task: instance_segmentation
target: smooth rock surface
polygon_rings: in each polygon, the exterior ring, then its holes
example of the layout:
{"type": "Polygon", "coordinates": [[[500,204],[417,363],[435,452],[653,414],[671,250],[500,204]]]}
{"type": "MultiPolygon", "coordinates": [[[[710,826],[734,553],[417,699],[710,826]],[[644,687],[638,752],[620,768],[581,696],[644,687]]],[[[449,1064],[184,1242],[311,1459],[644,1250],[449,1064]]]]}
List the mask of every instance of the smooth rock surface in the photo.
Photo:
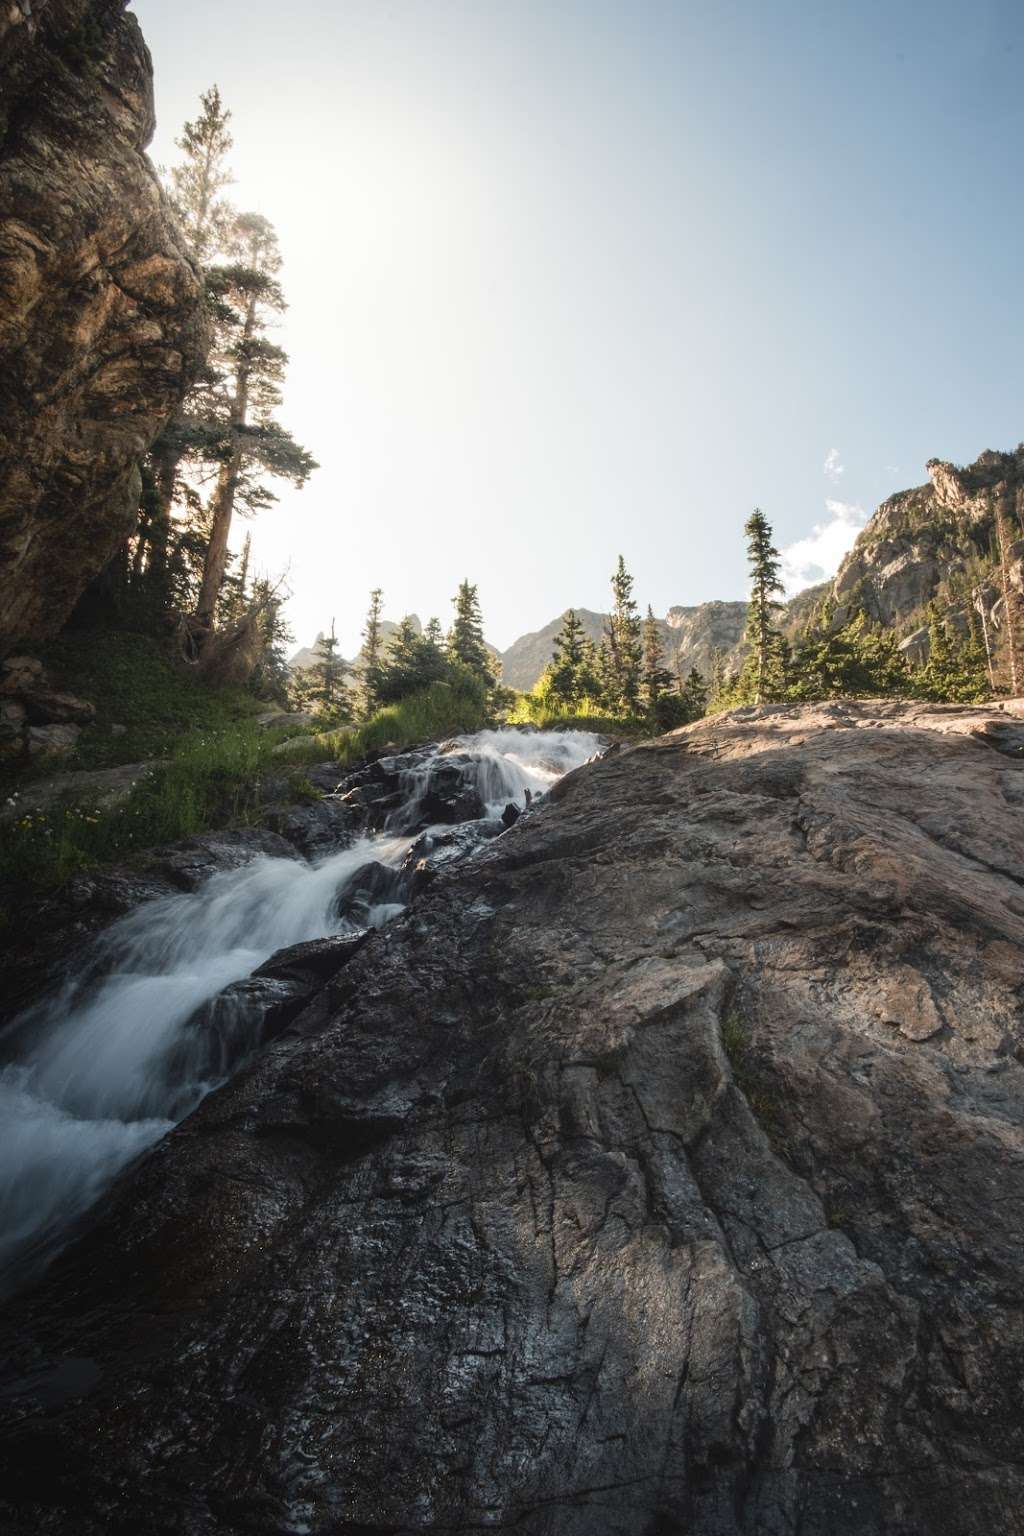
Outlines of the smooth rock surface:
{"type": "Polygon", "coordinates": [[[577,770],[527,817],[434,882],[406,916],[370,939],[246,1071],[209,1099],[114,1189],[91,1232],[59,1260],[46,1283],[10,1305],[1,1341],[0,1518],[10,1534],[411,1533],[505,1529],[540,1536],[987,1536],[1024,1530],[1024,1029],[1024,768],[1005,750],[1008,713],[873,702],[736,711],[577,770]]]}

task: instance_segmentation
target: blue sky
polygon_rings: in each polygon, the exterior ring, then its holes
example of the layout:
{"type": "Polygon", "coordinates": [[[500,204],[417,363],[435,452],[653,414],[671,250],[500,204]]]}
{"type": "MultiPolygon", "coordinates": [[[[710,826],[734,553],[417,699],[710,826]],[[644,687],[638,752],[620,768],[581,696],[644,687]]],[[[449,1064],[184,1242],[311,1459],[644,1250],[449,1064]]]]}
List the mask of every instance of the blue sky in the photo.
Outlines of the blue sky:
{"type": "Polygon", "coordinates": [[[172,161],[174,134],[213,80],[234,112],[236,200],[271,217],[281,235],[290,308],[279,338],[293,356],[283,418],[323,465],[309,485],[256,523],[253,543],[266,569],[289,569],[291,621],[303,642],[335,616],[345,650],[354,649],[370,586],[383,585],[387,613],[450,614],[449,598],[464,574],[479,583],[489,637],[502,646],[572,604],[601,609],[620,549],[653,609],[745,593],[742,521],[761,504],[798,569],[835,558],[865,512],[891,491],[922,481],[928,456],[964,460],[1024,438],[1020,379],[1024,8],[1006,1],[732,0],[670,4],[641,0],[226,0],[135,0],[154,58],[159,125],[153,158],[172,161]]]}

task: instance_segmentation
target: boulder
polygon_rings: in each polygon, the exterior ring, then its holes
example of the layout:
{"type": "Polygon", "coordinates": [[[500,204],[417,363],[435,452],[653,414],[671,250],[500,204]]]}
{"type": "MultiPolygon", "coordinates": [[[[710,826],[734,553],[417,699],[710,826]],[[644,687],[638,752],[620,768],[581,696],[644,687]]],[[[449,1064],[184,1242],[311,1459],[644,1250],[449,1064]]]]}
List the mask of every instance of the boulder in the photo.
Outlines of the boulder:
{"type": "Polygon", "coordinates": [[[64,756],[74,751],[82,728],[75,724],[65,724],[39,725],[29,725],[24,732],[24,739],[27,752],[32,757],[64,756]]]}
{"type": "Polygon", "coordinates": [[[91,702],[69,694],[38,689],[22,689],[18,697],[26,712],[28,720],[33,724],[72,723],[83,725],[91,723],[95,717],[95,707],[91,702]]]}
{"type": "Polygon", "coordinates": [[[140,1528],[183,1535],[514,1530],[525,1536],[982,1536],[1019,1530],[1024,1496],[1024,1025],[1024,774],[997,744],[1007,711],[879,701],[740,710],[606,757],[579,771],[508,836],[493,839],[321,985],[289,1028],[127,1174],[39,1287],[8,1303],[0,1327],[0,1515],[6,1536],[98,1536],[140,1528]]]}

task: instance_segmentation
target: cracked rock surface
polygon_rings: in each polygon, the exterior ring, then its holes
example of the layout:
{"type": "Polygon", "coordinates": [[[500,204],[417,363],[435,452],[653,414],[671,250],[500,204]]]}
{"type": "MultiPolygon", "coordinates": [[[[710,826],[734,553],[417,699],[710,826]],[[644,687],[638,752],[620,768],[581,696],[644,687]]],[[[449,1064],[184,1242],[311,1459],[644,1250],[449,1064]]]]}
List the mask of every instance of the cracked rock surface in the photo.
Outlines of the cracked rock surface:
{"type": "Polygon", "coordinates": [[[0,651],[14,639],[56,633],[82,591],[128,536],[138,512],[140,461],[188,387],[205,355],[206,335],[201,283],[144,149],[153,133],[152,65],[136,21],[121,0],[9,0],[0,6],[0,651]]]}
{"type": "Polygon", "coordinates": [[[1024,725],[1009,712],[875,702],[738,711],[586,766],[467,864],[442,870],[408,914],[367,941],[254,1064],[202,1106],[124,1179],[40,1288],[11,1305],[2,1336],[0,1514],[9,1533],[404,1533],[512,1529],[533,1536],[977,1536],[1024,1531],[1022,962],[1024,946],[1024,725]]]}

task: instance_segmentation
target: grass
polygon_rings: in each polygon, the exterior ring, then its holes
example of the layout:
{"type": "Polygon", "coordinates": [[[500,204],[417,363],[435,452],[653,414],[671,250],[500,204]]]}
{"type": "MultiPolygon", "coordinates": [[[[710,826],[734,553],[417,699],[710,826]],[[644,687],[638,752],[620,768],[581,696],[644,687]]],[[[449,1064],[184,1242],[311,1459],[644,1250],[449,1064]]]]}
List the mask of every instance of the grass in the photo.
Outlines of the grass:
{"type": "Polygon", "coordinates": [[[309,746],[288,754],[288,762],[308,763],[330,761],[349,767],[376,753],[478,731],[490,722],[484,690],[468,686],[464,689],[438,681],[424,691],[384,708],[363,724],[309,736],[309,746]]]}
{"type": "Polygon", "coordinates": [[[584,699],[577,710],[570,713],[552,709],[545,699],[531,693],[519,693],[504,722],[510,725],[534,725],[542,729],[558,730],[579,729],[615,736],[639,736],[646,733],[645,723],[639,720],[608,715],[597,709],[589,699],[584,699]]]}
{"type": "MultiPolygon", "coordinates": [[[[173,842],[209,829],[256,820],[263,805],[271,798],[312,799],[318,794],[303,770],[312,763],[332,761],[346,767],[380,751],[476,730],[488,723],[484,690],[458,689],[442,683],[382,711],[364,725],[311,736],[285,759],[273,751],[290,734],[288,728],[264,731],[249,718],[231,720],[238,699],[211,697],[212,689],[179,694],[158,669],[154,674],[162,689],[155,700],[144,698],[146,708],[156,711],[138,727],[151,742],[170,748],[167,721],[184,698],[207,721],[220,719],[220,726],[193,725],[167,753],[168,761],[140,777],[123,806],[103,813],[77,798],[43,812],[29,813],[0,827],[0,881],[15,897],[26,890],[52,889],[86,868],[131,858],[146,849],[173,842]]],[[[141,666],[135,658],[130,669],[134,689],[152,664],[147,657],[141,666]]],[[[122,695],[116,705],[123,719],[131,705],[122,695]]],[[[86,695],[99,701],[95,686],[86,695]]]]}
{"type": "Polygon", "coordinates": [[[85,697],[96,706],[96,722],[83,729],[73,758],[38,766],[35,773],[52,773],[56,767],[100,769],[167,755],[179,745],[184,732],[204,737],[250,719],[270,706],[241,689],[216,689],[204,684],[191,669],[176,660],[160,642],[148,636],[126,632],[84,631],[66,634],[37,651],[56,689],[85,697]],[[124,734],[113,734],[111,726],[124,726],[124,734]]]}

